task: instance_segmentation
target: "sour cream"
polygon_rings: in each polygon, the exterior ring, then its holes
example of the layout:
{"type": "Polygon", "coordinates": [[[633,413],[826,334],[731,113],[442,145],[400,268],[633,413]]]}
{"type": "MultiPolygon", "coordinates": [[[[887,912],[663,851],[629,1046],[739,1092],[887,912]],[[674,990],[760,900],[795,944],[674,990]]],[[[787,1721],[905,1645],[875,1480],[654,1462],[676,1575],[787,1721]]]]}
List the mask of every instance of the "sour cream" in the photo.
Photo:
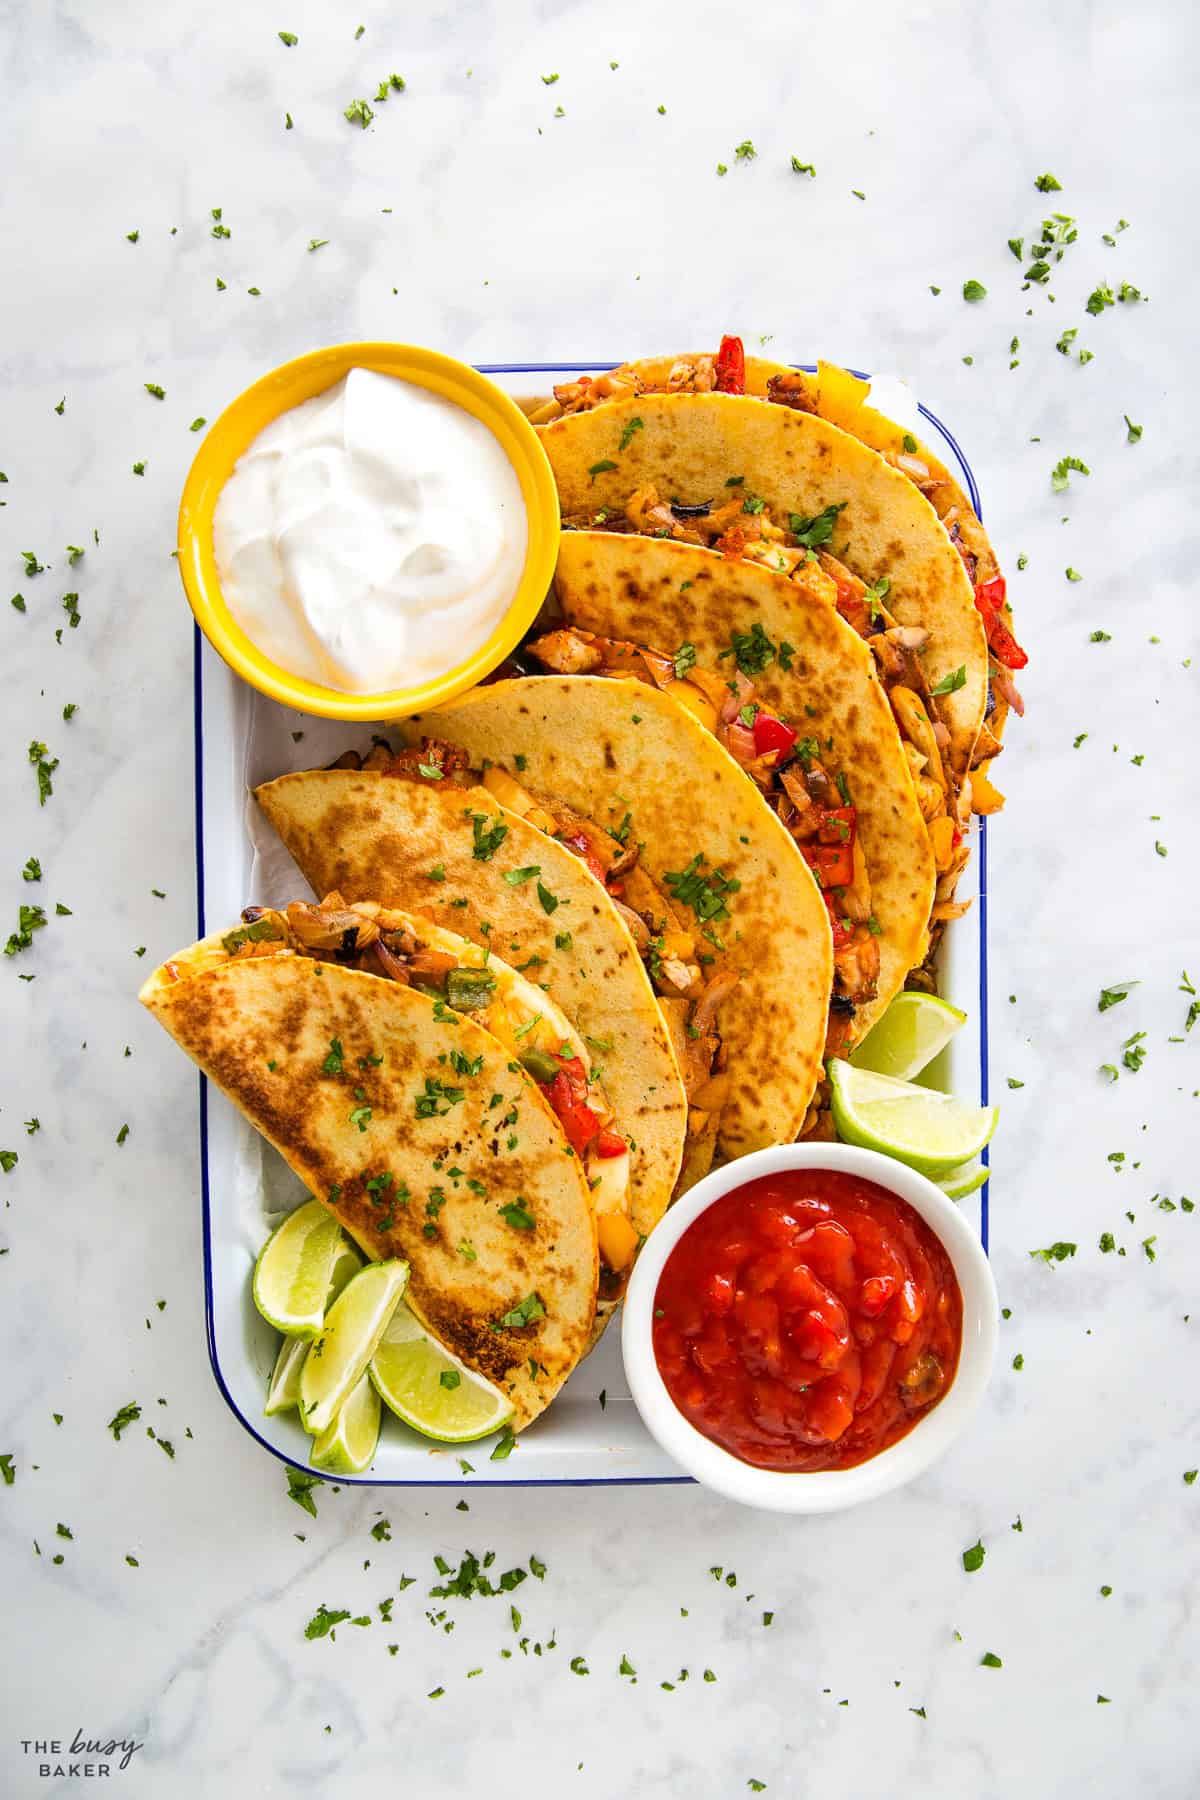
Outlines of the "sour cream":
{"type": "Polygon", "coordinates": [[[235,619],[257,647],[291,674],[349,694],[380,692],[437,678],[482,646],[500,622],[518,587],[526,556],[528,523],[518,476],[489,428],[453,403],[413,383],[355,367],[335,386],[273,420],[242,455],[218,498],[212,529],[221,590],[235,619]]]}

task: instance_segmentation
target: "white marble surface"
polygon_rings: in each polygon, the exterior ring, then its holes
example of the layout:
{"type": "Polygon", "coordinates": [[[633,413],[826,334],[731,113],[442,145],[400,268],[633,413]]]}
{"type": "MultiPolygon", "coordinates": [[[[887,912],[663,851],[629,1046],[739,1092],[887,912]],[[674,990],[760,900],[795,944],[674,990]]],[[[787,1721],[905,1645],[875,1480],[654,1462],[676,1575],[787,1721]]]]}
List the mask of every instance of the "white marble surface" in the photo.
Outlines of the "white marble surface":
{"type": "Polygon", "coordinates": [[[0,197],[0,568],[29,610],[0,618],[4,909],[38,899],[53,915],[32,949],[4,963],[0,1143],[21,1159],[0,1181],[0,1444],[17,1473],[1,1490],[0,1792],[87,1791],[45,1778],[20,1740],[132,1736],[143,1746],[110,1786],[129,1796],[447,1794],[734,1797],[756,1778],[771,1796],[1186,1796],[1197,1791],[1195,1598],[1200,1414],[1196,1399],[1200,1219],[1150,1202],[1195,1187],[1200,1028],[1184,1042],[1180,969],[1200,975],[1197,906],[1194,337],[1196,29],[1174,5],[857,6],[487,2],[431,9],[86,0],[34,7],[0,4],[6,154],[0,197]],[[739,1512],[689,1488],[465,1493],[321,1493],[314,1521],[222,1404],[204,1354],[193,1074],[132,999],[148,963],[193,935],[189,622],[170,555],[178,489],[197,440],[187,429],[265,368],[319,342],[373,335],[426,341],[475,360],[588,357],[711,343],[728,326],[780,354],[903,369],[961,434],[978,474],[1033,659],[1003,774],[1011,805],[993,833],[994,1078],[1005,1102],[993,1199],[995,1269],[1011,1316],[986,1410],[943,1467],[904,1495],[841,1518],[796,1523],[739,1512]],[[449,1602],[452,1635],[426,1622],[435,1553],[457,1562],[463,1546],[548,1566],[514,1596],[543,1655],[521,1654],[504,1599],[449,1602]],[[1023,294],[1007,243],[1056,205],[1079,218],[1079,237],[1047,293],[1023,294]],[[363,133],[341,111],[395,69],[409,82],[363,133]],[[1129,280],[1150,297],[1089,318],[1082,304],[1095,285],[1129,280]],[[303,1628],[321,1602],[375,1619],[313,1643],[303,1628]],[[1146,1065],[1111,1087],[1096,1069],[1144,1030],[1146,1065]],[[25,748],[34,738],[61,760],[43,810],[25,748]],[[1047,1268],[1027,1253],[1060,1238],[1079,1242],[1075,1259],[1047,1268]],[[1091,466],[1057,497],[1048,474],[1064,453],[1091,466]],[[116,1444],[105,1421],[136,1397],[144,1417],[116,1444]],[[1096,355],[1086,368],[1053,350],[1064,326],[1096,355]],[[1129,1000],[1100,1016],[1098,988],[1136,977],[1129,1000]],[[959,1553],[982,1535],[986,1566],[967,1576],[959,1553]],[[72,588],[83,617],[54,642],[72,588]],[[959,297],[968,276],[990,289],[975,307],[959,297]],[[26,579],[22,549],[52,566],[26,579]],[[1129,1254],[1099,1253],[1107,1229],[1129,1254]]]}

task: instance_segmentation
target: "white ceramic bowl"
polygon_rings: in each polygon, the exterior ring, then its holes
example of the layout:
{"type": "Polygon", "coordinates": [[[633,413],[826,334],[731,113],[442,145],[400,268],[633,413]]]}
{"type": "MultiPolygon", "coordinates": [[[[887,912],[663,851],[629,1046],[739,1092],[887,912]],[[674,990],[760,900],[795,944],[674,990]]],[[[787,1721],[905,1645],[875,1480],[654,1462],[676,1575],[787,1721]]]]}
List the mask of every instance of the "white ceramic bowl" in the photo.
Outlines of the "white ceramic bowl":
{"type": "Polygon", "coordinates": [[[730,1499],[765,1510],[803,1514],[831,1513],[880,1496],[916,1478],[941,1456],[968,1423],[989,1381],[997,1341],[998,1301],[991,1269],[979,1240],[956,1206],[928,1178],[876,1152],[836,1143],[783,1145],[755,1152],[708,1175],[669,1210],[640,1252],[623,1305],[622,1348],[629,1387],[642,1419],[661,1447],[699,1482],[730,1499]],[[868,1461],[844,1470],[786,1473],[760,1469],[740,1460],[698,1431],[674,1405],[657,1367],[652,1340],[652,1316],[659,1279],[669,1255],[692,1222],[723,1195],[758,1178],[793,1169],[828,1169],[870,1180],[909,1203],[940,1239],[954,1267],[963,1301],[963,1338],[957,1372],[948,1393],[903,1438],[868,1461]]]}

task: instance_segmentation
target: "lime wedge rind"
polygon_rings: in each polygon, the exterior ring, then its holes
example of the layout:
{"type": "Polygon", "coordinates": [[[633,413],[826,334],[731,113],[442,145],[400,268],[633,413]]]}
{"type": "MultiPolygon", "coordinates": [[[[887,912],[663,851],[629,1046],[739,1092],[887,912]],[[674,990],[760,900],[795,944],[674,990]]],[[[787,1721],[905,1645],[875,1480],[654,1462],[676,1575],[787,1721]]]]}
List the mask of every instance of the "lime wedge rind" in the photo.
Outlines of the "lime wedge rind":
{"type": "Polygon", "coordinates": [[[346,1475],[363,1473],[373,1461],[378,1444],[381,1420],[380,1399],[365,1372],[359,1379],[327,1429],[312,1444],[309,1461],[312,1466],[326,1472],[346,1475]]]}
{"type": "Polygon", "coordinates": [[[998,1108],[970,1106],[949,1095],[855,1067],[838,1058],[828,1064],[834,1122],[843,1141],[888,1155],[937,1180],[977,1157],[993,1135],[998,1119],[998,1108]]]}
{"type": "Polygon", "coordinates": [[[286,1335],[312,1340],[321,1330],[332,1272],[344,1242],[338,1221],[318,1201],[312,1200],[299,1207],[276,1228],[260,1253],[255,1265],[252,1289],[255,1306],[266,1321],[286,1335]]]}
{"type": "Polygon", "coordinates": [[[305,1359],[301,1373],[299,1402],[302,1425],[315,1437],[325,1433],[365,1371],[404,1291],[409,1273],[408,1263],[395,1259],[370,1263],[353,1275],[330,1309],[305,1359]]]}
{"type": "Polygon", "coordinates": [[[951,1200],[960,1201],[978,1190],[990,1179],[992,1172],[990,1166],[979,1161],[971,1161],[953,1169],[937,1180],[936,1184],[951,1200]]]}
{"type": "Polygon", "coordinates": [[[884,1014],[851,1052],[848,1059],[854,1067],[910,1082],[929,1066],[966,1022],[966,1014],[938,996],[910,990],[896,995],[884,1014]]]}
{"type": "Polygon", "coordinates": [[[308,1340],[286,1336],[282,1338],[269,1382],[264,1414],[270,1417],[298,1408],[302,1365],[308,1352],[308,1340]]]}
{"type": "Polygon", "coordinates": [[[489,1435],[511,1419],[513,1408],[504,1395],[438,1344],[403,1303],[399,1304],[371,1362],[368,1373],[382,1400],[399,1419],[423,1436],[442,1443],[468,1443],[489,1435]]]}

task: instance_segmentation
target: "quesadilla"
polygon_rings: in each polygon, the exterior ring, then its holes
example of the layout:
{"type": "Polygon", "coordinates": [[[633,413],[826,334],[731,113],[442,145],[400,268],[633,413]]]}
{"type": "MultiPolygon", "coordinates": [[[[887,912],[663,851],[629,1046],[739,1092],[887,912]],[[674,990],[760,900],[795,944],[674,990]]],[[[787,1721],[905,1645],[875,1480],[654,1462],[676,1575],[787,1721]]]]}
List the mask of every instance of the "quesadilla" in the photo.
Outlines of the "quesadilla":
{"type": "Polygon", "coordinates": [[[353,900],[368,897],[419,916],[505,961],[562,1013],[603,1073],[603,1088],[627,1140],[630,1217],[639,1239],[650,1233],[668,1204],[679,1175],[687,1125],[687,1101],[671,1043],[642,962],[616,906],[574,854],[498,804],[492,792],[452,771],[446,778],[438,756],[398,758],[379,741],[365,758],[348,751],[338,767],[287,774],[256,789],[258,803],[317,894],[336,889],[353,900]]]}
{"type": "MultiPolygon", "coordinates": [[[[565,620],[603,638],[629,639],[661,656],[635,660],[630,673],[654,680],[695,711],[695,687],[707,687],[717,706],[717,729],[722,742],[765,792],[776,795],[793,750],[776,731],[771,756],[763,709],[782,711],[798,743],[817,738],[824,760],[840,757],[854,791],[857,823],[870,872],[891,904],[890,951],[881,943],[882,979],[866,1025],[883,1011],[898,955],[908,955],[927,924],[936,934],[964,909],[953,893],[968,858],[972,779],[959,780],[948,755],[949,733],[918,653],[924,640],[921,628],[900,626],[858,579],[823,555],[813,562],[781,552],[777,568],[763,539],[763,556],[730,559],[703,547],[667,539],[653,541],[602,531],[575,531],[563,536],[555,579],[555,603],[565,620]],[[920,900],[929,883],[929,852],[937,879],[931,902],[920,900]],[[679,665],[685,681],[672,684],[679,665]],[[907,878],[912,898],[900,895],[907,878]]],[[[599,668],[594,651],[553,645],[548,659],[534,640],[530,650],[549,667],[580,673],[599,668]]],[[[910,969],[922,961],[923,953],[909,956],[910,969]]]]}
{"type": "Polygon", "coordinates": [[[410,1263],[406,1303],[440,1343],[512,1399],[515,1430],[541,1413],[591,1343],[598,1282],[596,1215],[582,1160],[572,1149],[540,1083],[503,1040],[476,1022],[476,1012],[509,1030],[522,996],[484,988],[477,963],[446,965],[447,954],[419,941],[406,923],[376,907],[344,908],[333,895],[325,908],[296,903],[284,912],[252,906],[232,931],[206,939],[161,965],[141,989],[142,1002],[372,1258],[410,1263]],[[446,1000],[432,990],[440,974],[446,1000]],[[400,981],[387,960],[408,973],[400,981]]]}
{"type": "Polygon", "coordinates": [[[599,674],[641,681],[664,691],[701,721],[750,777],[797,843],[822,892],[833,933],[834,979],[825,1056],[842,1056],[863,1036],[926,955],[937,874],[933,840],[952,857],[955,821],[946,813],[943,790],[922,776],[941,809],[926,823],[905,746],[867,646],[824,601],[779,574],[690,545],[581,532],[563,538],[555,592],[565,623],[527,644],[526,652],[555,672],[599,674]]]}
{"type": "MultiPolygon", "coordinates": [[[[822,1064],[832,978],[830,917],[810,869],[790,836],[730,756],[689,712],[655,689],[597,678],[541,676],[486,685],[405,727],[415,744],[403,754],[412,774],[438,757],[449,776],[468,761],[503,806],[572,849],[617,902],[645,961],[689,1092],[689,1131],[683,1186],[705,1173],[715,1153],[726,1159],[795,1137],[806,1116],[822,1064]]],[[[553,892],[544,901],[561,918],[553,892]]]]}
{"type": "Polygon", "coordinates": [[[907,476],[839,427],[818,416],[742,395],[649,393],[568,415],[543,428],[541,438],[555,472],[566,527],[605,527],[708,544],[733,557],[762,542],[802,557],[825,549],[887,603],[898,623],[927,631],[925,658],[931,686],[952,681],[944,707],[956,770],[967,772],[989,702],[989,657],[983,622],[966,568],[928,500],[907,476]]]}

